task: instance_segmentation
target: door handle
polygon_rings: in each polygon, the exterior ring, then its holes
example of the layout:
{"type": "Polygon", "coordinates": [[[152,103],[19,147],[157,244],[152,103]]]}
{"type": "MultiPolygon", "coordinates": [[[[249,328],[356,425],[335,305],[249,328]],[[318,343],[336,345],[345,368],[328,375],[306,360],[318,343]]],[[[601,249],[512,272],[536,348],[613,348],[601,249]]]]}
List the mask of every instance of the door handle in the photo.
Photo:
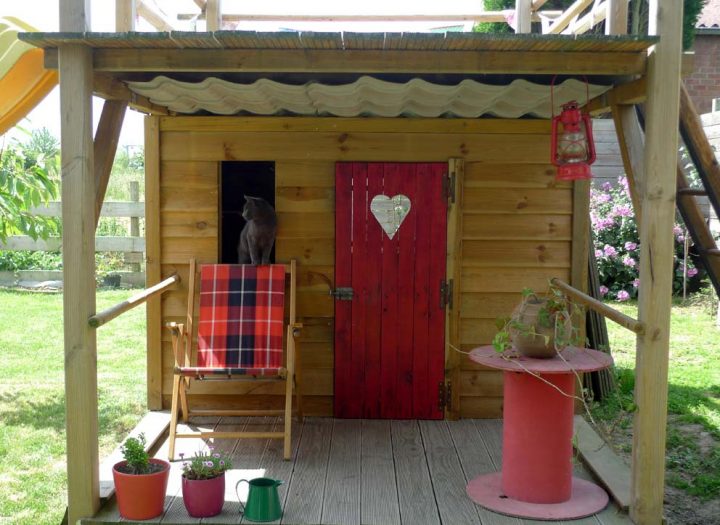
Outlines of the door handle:
{"type": "Polygon", "coordinates": [[[334,290],[331,290],[330,293],[336,300],[352,301],[354,296],[354,292],[353,288],[349,287],[339,287],[334,290]]]}

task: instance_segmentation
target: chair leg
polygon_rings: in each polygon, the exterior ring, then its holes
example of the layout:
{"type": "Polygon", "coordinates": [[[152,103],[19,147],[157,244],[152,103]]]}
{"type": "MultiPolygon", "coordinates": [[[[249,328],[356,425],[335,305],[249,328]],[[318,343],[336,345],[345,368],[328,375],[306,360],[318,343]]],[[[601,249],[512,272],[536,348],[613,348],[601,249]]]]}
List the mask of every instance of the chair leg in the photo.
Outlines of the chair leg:
{"type": "Polygon", "coordinates": [[[284,417],[284,460],[290,460],[292,455],[291,444],[292,405],[292,399],[293,383],[294,377],[287,376],[286,381],[286,393],[284,417]]]}
{"type": "Polygon", "coordinates": [[[180,395],[181,418],[184,423],[188,423],[189,419],[189,409],[186,392],[188,387],[189,380],[183,377],[180,381],[179,395],[180,395]]]}
{"type": "Polygon", "coordinates": [[[175,444],[178,419],[178,400],[180,392],[180,382],[182,379],[179,375],[174,375],[173,380],[173,385],[171,407],[171,419],[169,431],[169,447],[168,460],[174,461],[175,444]]]}

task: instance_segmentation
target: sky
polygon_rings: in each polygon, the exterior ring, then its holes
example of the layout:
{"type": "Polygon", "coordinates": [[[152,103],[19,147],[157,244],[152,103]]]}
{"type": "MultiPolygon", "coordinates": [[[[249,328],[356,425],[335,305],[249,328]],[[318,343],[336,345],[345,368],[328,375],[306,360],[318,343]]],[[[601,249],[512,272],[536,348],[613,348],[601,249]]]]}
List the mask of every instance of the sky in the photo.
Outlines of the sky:
{"type": "MultiPolygon", "coordinates": [[[[395,14],[474,13],[481,9],[482,2],[478,0],[448,0],[441,2],[434,0],[371,0],[343,4],[336,1],[324,0],[269,0],[265,2],[249,2],[245,0],[223,0],[223,12],[241,12],[270,14],[279,13],[314,14],[369,14],[374,15],[395,14]]],[[[238,24],[237,29],[267,31],[285,29],[327,31],[424,31],[433,26],[443,26],[449,23],[408,22],[386,23],[335,23],[331,24],[254,22],[238,24]]],[[[15,16],[43,31],[57,31],[59,22],[59,0],[0,0],[0,16],[15,16]]],[[[48,97],[36,107],[20,125],[26,129],[47,128],[59,139],[60,129],[59,89],[55,88],[48,97]]],[[[114,31],[115,23],[114,7],[116,0],[91,0],[91,30],[96,31],[114,31]]],[[[131,146],[143,144],[143,115],[130,109],[126,114],[120,138],[120,145],[131,146]]],[[[196,12],[197,8],[192,0],[155,0],[169,15],[178,12],[189,13],[196,12]]],[[[94,97],[93,118],[96,127],[102,108],[102,100],[94,97]]],[[[146,25],[139,25],[138,30],[154,30],[146,25]]],[[[21,136],[16,132],[11,132],[11,136],[21,136]]],[[[187,31],[193,29],[188,21],[187,31]]]]}

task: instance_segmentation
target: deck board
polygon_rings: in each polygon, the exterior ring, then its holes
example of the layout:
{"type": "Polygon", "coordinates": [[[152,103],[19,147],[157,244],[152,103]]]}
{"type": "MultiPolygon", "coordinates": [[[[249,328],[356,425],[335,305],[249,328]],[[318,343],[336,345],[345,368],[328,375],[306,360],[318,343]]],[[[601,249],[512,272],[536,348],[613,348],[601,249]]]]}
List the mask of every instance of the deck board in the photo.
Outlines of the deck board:
{"type": "Polygon", "coordinates": [[[305,422],[295,465],[295,471],[291,481],[282,523],[287,524],[316,524],[321,522],[323,496],[324,498],[326,471],[330,448],[330,442],[333,424],[333,420],[328,418],[308,418],[305,422]]]}
{"type": "Polygon", "coordinates": [[[400,513],[391,439],[391,423],[387,420],[362,420],[361,466],[361,525],[385,525],[391,523],[400,523],[400,513]]]}
{"type": "MultiPolygon", "coordinates": [[[[163,523],[244,524],[234,485],[239,479],[263,476],[284,480],[278,492],[284,509],[283,524],[412,525],[470,524],[493,525],[527,525],[547,522],[517,519],[494,513],[472,503],[466,495],[465,488],[468,481],[479,475],[501,469],[502,456],[502,422],[497,420],[424,421],[356,420],[335,420],[328,418],[307,418],[303,424],[293,424],[293,461],[283,461],[282,440],[257,439],[223,440],[207,443],[200,439],[178,439],[176,447],[186,458],[201,447],[209,444],[233,457],[233,470],[227,473],[225,507],[219,516],[198,520],[189,517],[183,505],[180,487],[181,461],[173,463],[164,516],[148,522],[163,523]]],[[[220,430],[270,430],[282,428],[282,418],[225,418],[221,420],[198,420],[191,427],[216,428],[220,430]]],[[[562,523],[569,525],[622,525],[631,523],[628,517],[615,506],[611,505],[596,516],[562,523]]],[[[101,510],[96,517],[83,523],[107,524],[122,522],[113,498],[101,510]]],[[[588,479],[590,474],[579,461],[575,463],[575,475],[588,479]]],[[[157,453],[157,457],[167,457],[167,440],[157,453]]],[[[246,487],[240,495],[246,497],[246,487]]]]}
{"type": "MultiPolygon", "coordinates": [[[[475,425],[473,420],[461,420],[449,424],[449,430],[464,474],[464,478],[467,483],[479,475],[490,473],[497,470],[484,443],[475,425]]],[[[476,506],[482,525],[519,525],[521,521],[516,518],[495,513],[480,506],[476,506]]]]}
{"type": "Polygon", "coordinates": [[[334,421],[323,503],[322,524],[352,525],[360,521],[361,443],[361,420],[336,419],[334,421]]]}
{"type": "Polygon", "coordinates": [[[445,421],[419,421],[421,430],[435,498],[442,523],[481,524],[475,504],[466,495],[465,489],[467,484],[453,443],[445,421]]]}
{"type": "Polygon", "coordinates": [[[401,523],[424,525],[433,525],[440,524],[440,519],[434,497],[430,497],[433,492],[430,476],[419,427],[417,421],[409,420],[391,422],[391,428],[393,451],[400,511],[401,523]]]}

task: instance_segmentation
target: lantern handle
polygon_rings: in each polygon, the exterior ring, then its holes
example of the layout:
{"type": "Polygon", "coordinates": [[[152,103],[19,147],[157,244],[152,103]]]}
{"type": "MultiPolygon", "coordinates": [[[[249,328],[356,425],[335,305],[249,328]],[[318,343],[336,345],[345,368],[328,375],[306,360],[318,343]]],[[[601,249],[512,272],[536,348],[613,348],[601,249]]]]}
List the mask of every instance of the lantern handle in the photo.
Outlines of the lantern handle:
{"type": "MultiPolygon", "coordinates": [[[[554,87],[556,79],[558,75],[557,74],[552,77],[550,87],[551,109],[551,119],[555,118],[554,109],[554,87]]],[[[586,87],[586,107],[589,102],[589,83],[586,75],[582,75],[583,80],[584,79],[586,87]]]]}

